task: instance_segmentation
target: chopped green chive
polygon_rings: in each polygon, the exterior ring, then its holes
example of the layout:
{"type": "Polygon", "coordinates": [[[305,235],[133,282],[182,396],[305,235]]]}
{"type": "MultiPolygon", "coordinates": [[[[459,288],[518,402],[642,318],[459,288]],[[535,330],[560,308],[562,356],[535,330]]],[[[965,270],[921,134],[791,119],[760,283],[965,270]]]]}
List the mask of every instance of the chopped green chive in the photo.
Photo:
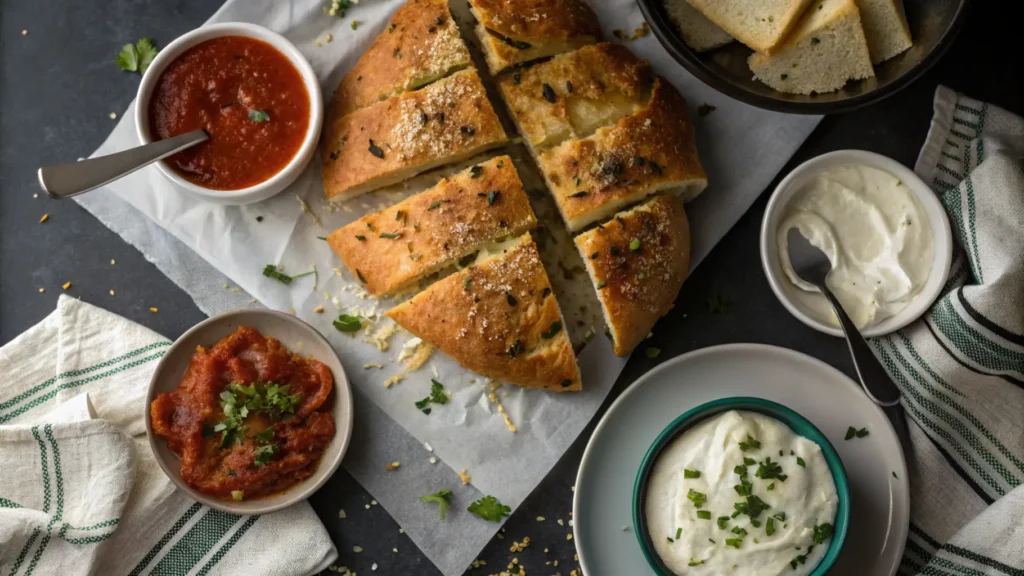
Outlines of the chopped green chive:
{"type": "MultiPolygon", "coordinates": [[[[649,347],[645,349],[645,356],[650,359],[656,358],[660,355],[661,351],[659,348],[653,347],[649,347]]],[[[699,478],[700,472],[696,472],[697,476],[694,476],[699,478]]],[[[689,473],[688,469],[685,473],[689,473]]]]}
{"type": "Polygon", "coordinates": [[[699,470],[684,469],[684,478],[691,479],[700,478],[701,474],[699,470]]]}
{"type": "Polygon", "coordinates": [[[773,518],[769,517],[766,521],[765,525],[766,531],[766,535],[770,536],[774,534],[775,530],[775,524],[773,518]]]}
{"type": "Polygon", "coordinates": [[[721,516],[717,518],[717,524],[720,529],[727,529],[729,519],[730,520],[729,516],[721,516]]]}
{"type": "Polygon", "coordinates": [[[682,534],[682,529],[683,528],[679,527],[676,532],[675,537],[676,540],[679,540],[682,534]]]}
{"type": "Polygon", "coordinates": [[[697,517],[700,519],[709,520],[712,518],[712,514],[710,511],[702,510],[698,510],[697,513],[697,517]]]}
{"type": "Polygon", "coordinates": [[[707,497],[706,494],[698,492],[690,488],[687,495],[688,499],[691,500],[696,508],[700,509],[707,501],[707,497]]]}

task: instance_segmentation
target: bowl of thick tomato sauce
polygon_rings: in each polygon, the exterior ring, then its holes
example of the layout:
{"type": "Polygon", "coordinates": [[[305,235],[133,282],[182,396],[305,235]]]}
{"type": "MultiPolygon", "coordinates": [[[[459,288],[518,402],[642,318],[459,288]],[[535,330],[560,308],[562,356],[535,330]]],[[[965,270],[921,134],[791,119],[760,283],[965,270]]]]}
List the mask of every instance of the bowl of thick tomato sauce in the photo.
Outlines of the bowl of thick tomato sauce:
{"type": "Polygon", "coordinates": [[[335,472],[347,448],[352,430],[352,396],[343,368],[329,343],[312,327],[293,316],[268,310],[241,310],[208,319],[187,332],[170,347],[157,368],[150,384],[145,419],[150,445],[160,466],[176,486],[198,501],[218,509],[241,514],[261,514],[278,510],[308,497],[335,472]]]}
{"type": "Polygon", "coordinates": [[[225,204],[245,204],[269,198],[293,182],[307,166],[314,153],[322,125],[323,107],[319,81],[305,57],[286,38],[259,26],[242,23],[225,23],[200,28],[175,40],[162,51],[147,70],[140,85],[135,112],[138,135],[143,144],[202,129],[208,133],[209,139],[157,163],[158,168],[185,192],[202,199],[225,204]]]}

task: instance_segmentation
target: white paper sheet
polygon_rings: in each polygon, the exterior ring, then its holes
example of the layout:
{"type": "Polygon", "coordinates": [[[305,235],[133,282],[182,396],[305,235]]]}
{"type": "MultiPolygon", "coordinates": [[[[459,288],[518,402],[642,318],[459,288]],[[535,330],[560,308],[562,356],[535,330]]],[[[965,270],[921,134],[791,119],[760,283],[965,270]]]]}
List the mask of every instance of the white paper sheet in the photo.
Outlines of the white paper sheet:
{"type": "MultiPolygon", "coordinates": [[[[386,445],[373,441],[373,450],[356,449],[344,464],[399,522],[444,574],[461,574],[497,528],[464,513],[451,516],[443,530],[463,537],[439,539],[437,519],[415,497],[454,484],[454,471],[468,469],[473,485],[456,493],[462,509],[482,491],[515,508],[532,491],[596,412],[625,363],[613,356],[605,338],[594,338],[578,358],[584,374],[584,391],[577,394],[552,394],[505,385],[496,394],[518,431],[513,435],[488,395],[486,380],[464,370],[437,351],[426,365],[389,389],[382,383],[401,368],[394,360],[409,334],[400,332],[389,339],[390,349],[383,352],[363,339],[387,324],[385,320],[352,336],[337,332],[330,324],[340,311],[381,312],[391,304],[367,299],[349,274],[337,275],[331,269],[342,266],[319,236],[420,188],[441,176],[434,173],[397,192],[367,196],[347,204],[351,211],[326,207],[316,161],[291,188],[266,202],[239,208],[205,205],[181,194],[152,166],[80,199],[81,204],[133,244],[193,297],[209,315],[246,304],[248,296],[224,290],[225,277],[266,306],[280,310],[294,309],[297,315],[317,327],[337,348],[363,411],[356,415],[356,426],[389,439],[386,445]],[[440,380],[452,394],[451,402],[426,416],[413,403],[427,395],[431,377],[440,380]],[[313,290],[313,277],[299,279],[287,286],[261,276],[266,263],[282,264],[287,272],[298,273],[317,266],[320,284],[313,290]],[[421,446],[427,441],[441,462],[424,465],[430,455],[421,446]],[[385,472],[383,462],[404,461],[400,471],[385,472]],[[137,217],[140,212],[178,239],[137,217]],[[362,365],[378,363],[384,367],[364,369],[362,365]],[[327,310],[320,315],[313,310],[321,304],[327,310]],[[304,213],[299,198],[313,213],[304,213]]],[[[694,267],[741,216],[815,126],[820,118],[774,114],[743,105],[707,88],[677,65],[650,35],[627,44],[684,92],[696,124],[701,157],[711,182],[707,191],[687,207],[692,229],[692,260],[694,267]],[[702,119],[692,113],[703,102],[718,109],[702,119]]],[[[264,25],[287,36],[308,58],[321,78],[326,96],[384,26],[388,16],[402,3],[398,0],[365,0],[350,10],[345,21],[325,15],[319,0],[295,0],[289,2],[229,0],[209,22],[244,21],[264,25]],[[329,32],[334,41],[314,46],[329,32]],[[350,30],[351,19],[361,22],[357,30],[350,30]]],[[[594,2],[608,37],[614,27],[631,31],[644,22],[633,0],[594,2]]],[[[129,110],[96,155],[102,155],[137,145],[133,116],[129,110]]]]}

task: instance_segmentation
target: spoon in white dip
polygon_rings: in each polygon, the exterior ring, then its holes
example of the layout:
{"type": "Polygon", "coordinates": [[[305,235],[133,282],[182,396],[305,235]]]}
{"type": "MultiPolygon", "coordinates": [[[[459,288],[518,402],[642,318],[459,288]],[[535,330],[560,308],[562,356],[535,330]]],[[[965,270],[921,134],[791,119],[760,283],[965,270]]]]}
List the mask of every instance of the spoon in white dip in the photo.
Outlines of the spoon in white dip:
{"type": "Polygon", "coordinates": [[[865,391],[871,400],[883,407],[898,406],[900,399],[900,392],[874,354],[857,328],[836,297],[826,284],[826,276],[832,268],[829,258],[823,251],[810,243],[796,227],[787,230],[788,252],[790,261],[797,276],[803,280],[817,287],[830,303],[838,319],[847,341],[856,372],[865,391]]]}

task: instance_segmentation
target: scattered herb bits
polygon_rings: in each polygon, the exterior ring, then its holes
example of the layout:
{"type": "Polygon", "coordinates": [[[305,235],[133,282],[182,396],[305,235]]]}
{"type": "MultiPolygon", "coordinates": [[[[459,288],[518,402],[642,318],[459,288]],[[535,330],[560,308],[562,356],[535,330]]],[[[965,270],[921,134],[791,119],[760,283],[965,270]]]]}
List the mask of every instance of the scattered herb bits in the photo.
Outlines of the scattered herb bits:
{"type": "Polygon", "coordinates": [[[436,380],[431,380],[430,394],[425,398],[415,402],[415,407],[428,416],[431,412],[430,404],[435,404],[442,405],[447,403],[449,399],[445,392],[443,385],[436,380]]]}
{"type": "Polygon", "coordinates": [[[363,320],[360,316],[356,316],[344,314],[340,314],[338,319],[333,322],[333,326],[339,331],[348,333],[352,333],[361,329],[363,320]]]}
{"type": "Polygon", "coordinates": [[[142,38],[134,44],[125,44],[116,58],[115,63],[122,71],[145,73],[149,66],[155,58],[158,52],[152,42],[149,38],[142,38]]]}
{"type": "Polygon", "coordinates": [[[453,494],[451,490],[447,489],[442,489],[435,493],[419,497],[419,501],[427,503],[437,503],[439,507],[439,516],[441,520],[444,520],[453,494]]]}
{"type": "Polygon", "coordinates": [[[248,117],[250,121],[257,123],[267,122],[270,121],[270,117],[266,111],[260,110],[249,110],[248,117]]]}
{"type": "Polygon", "coordinates": [[[384,159],[384,151],[380,147],[376,145],[372,139],[370,139],[368,149],[369,153],[379,159],[384,159]]]}
{"type": "Polygon", "coordinates": [[[502,504],[493,496],[488,495],[472,503],[467,509],[471,513],[484,520],[494,522],[500,522],[503,517],[508,517],[511,513],[511,508],[502,504]]]}
{"type": "Polygon", "coordinates": [[[549,84],[545,83],[542,86],[542,95],[544,99],[551,103],[555,103],[557,98],[555,93],[552,87],[549,84]]]}

